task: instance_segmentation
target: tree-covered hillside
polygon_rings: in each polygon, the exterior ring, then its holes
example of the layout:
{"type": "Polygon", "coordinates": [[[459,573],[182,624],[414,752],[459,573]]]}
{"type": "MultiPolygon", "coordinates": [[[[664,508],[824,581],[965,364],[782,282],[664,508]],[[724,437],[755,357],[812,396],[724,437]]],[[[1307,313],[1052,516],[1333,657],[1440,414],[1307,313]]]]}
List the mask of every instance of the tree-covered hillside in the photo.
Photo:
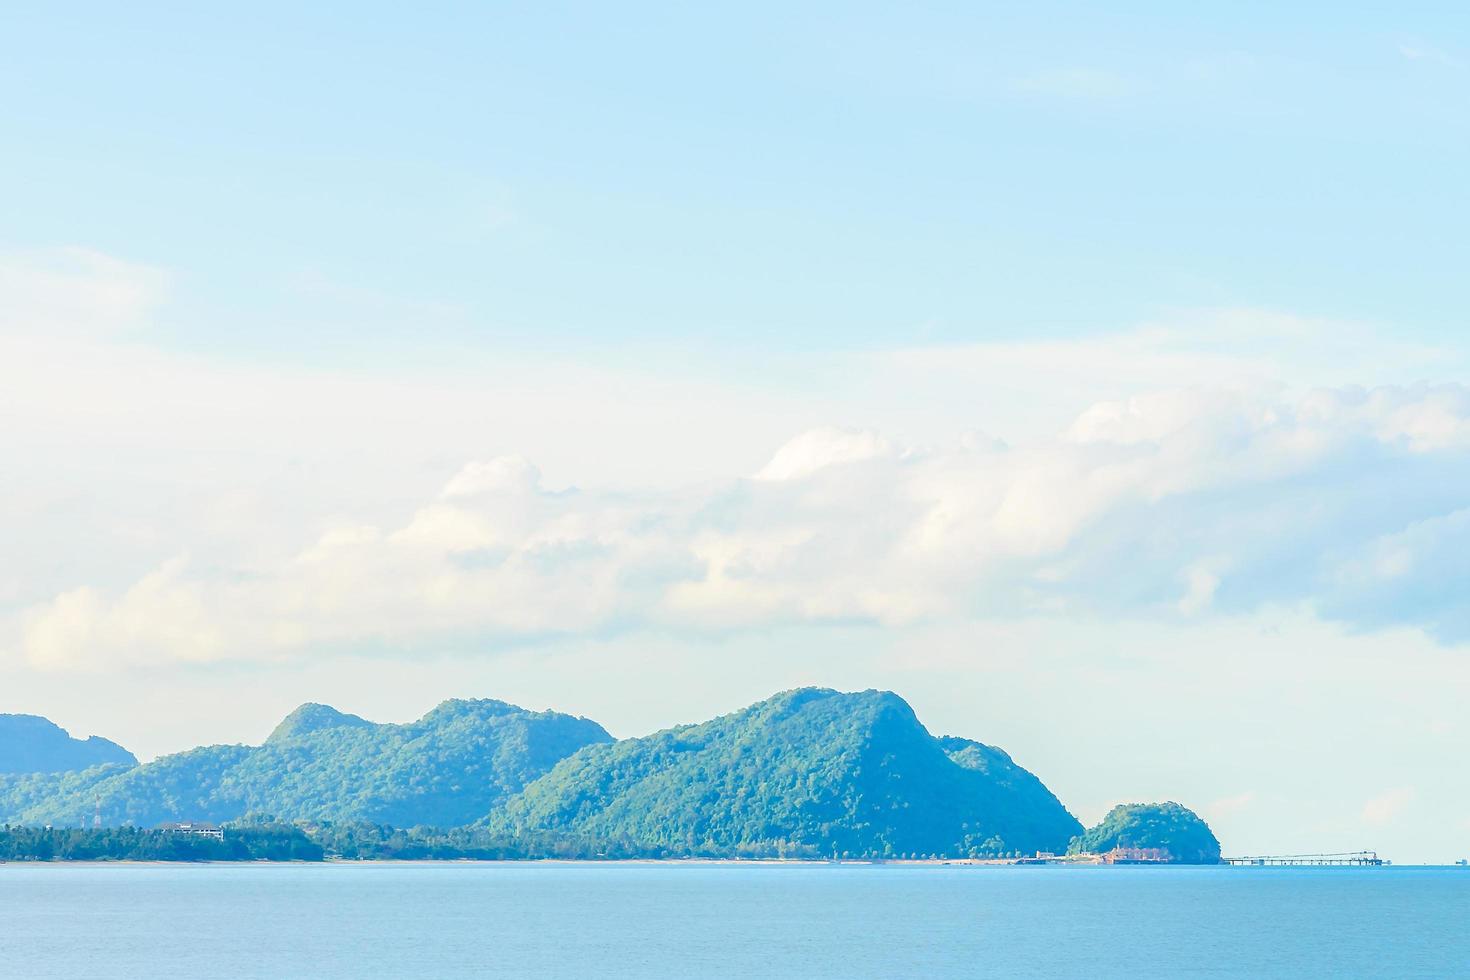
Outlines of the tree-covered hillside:
{"type": "Polygon", "coordinates": [[[1221,857],[1220,844],[1204,820],[1189,809],[1175,802],[1119,805],[1113,808],[1103,821],[1075,839],[1069,847],[1069,854],[1106,853],[1116,848],[1162,849],[1169,851],[1172,863],[1195,864],[1217,864],[1221,857]]]}
{"type": "Polygon", "coordinates": [[[130,752],[108,739],[92,736],[84,740],[72,738],[66,731],[43,717],[19,714],[0,714],[0,774],[52,773],[78,771],[105,764],[134,765],[138,762],[130,752]]]}
{"type": "Polygon", "coordinates": [[[710,722],[586,749],[565,760],[491,817],[486,826],[503,833],[560,832],[673,854],[912,855],[962,856],[1061,849],[1082,827],[1038,780],[997,750],[963,740],[942,741],[929,735],[905,701],[890,692],[843,693],[815,688],[787,692],[710,722]]]}
{"type": "Polygon", "coordinates": [[[1042,782],[996,747],[961,738],[930,736],[906,702],[890,692],[805,689],[784,693],[730,715],[617,743],[595,722],[552,712],[532,712],[498,701],[448,701],[410,725],[380,725],[317,703],[293,711],[261,746],[215,745],[170,755],[141,766],[110,764],[75,772],[0,775],[0,823],[89,827],[97,813],[107,826],[151,827],[166,821],[238,821],[254,815],[304,823],[333,852],[345,855],[572,856],[782,855],[798,857],[1010,856],[1061,849],[1083,829],[1042,782]]]}
{"type": "MultiPolygon", "coordinates": [[[[22,815],[49,812],[54,804],[63,799],[71,801],[76,808],[95,806],[89,793],[96,785],[132,768],[124,765],[102,765],[78,772],[18,774],[0,775],[0,822],[27,822],[38,823],[49,822],[49,818],[25,820],[22,815]]],[[[63,821],[70,825],[90,824],[94,811],[89,809],[84,813],[79,809],[63,821]]]]}
{"type": "Polygon", "coordinates": [[[88,823],[99,805],[104,824],[151,826],[170,820],[227,821],[262,812],[283,819],[359,820],[401,826],[428,825],[451,827],[473,823],[563,758],[587,745],[612,740],[596,722],[553,712],[531,712],[496,700],[446,701],[414,724],[378,725],[314,704],[296,710],[262,746],[210,746],[168,756],[126,771],[95,771],[65,780],[0,780],[0,819],[21,823],[88,823]]]}

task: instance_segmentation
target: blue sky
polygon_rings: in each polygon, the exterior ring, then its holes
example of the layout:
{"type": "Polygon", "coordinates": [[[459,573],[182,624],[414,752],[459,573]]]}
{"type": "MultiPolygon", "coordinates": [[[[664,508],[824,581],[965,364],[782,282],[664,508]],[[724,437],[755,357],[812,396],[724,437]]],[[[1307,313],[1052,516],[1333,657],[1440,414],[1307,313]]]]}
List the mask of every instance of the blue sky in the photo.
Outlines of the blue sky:
{"type": "Polygon", "coordinates": [[[233,17],[194,8],[20,5],[4,15],[6,119],[0,177],[11,188],[2,235],[12,247],[78,243],[178,272],[173,303],[147,333],[164,344],[273,358],[347,356],[335,348],[494,342],[531,346],[705,343],[824,349],[1106,331],[1179,308],[1256,305],[1446,337],[1467,297],[1456,250],[1465,211],[1453,192],[1467,166],[1466,15],[1454,5],[1382,9],[1316,6],[1035,5],[1001,12],[970,5],[745,7],[737,14],[655,6],[471,5],[430,10],[264,4],[233,17]]]}
{"type": "Polygon", "coordinates": [[[1202,809],[1232,851],[1377,848],[1400,860],[1461,858],[1470,847],[1470,787],[1458,771],[1470,744],[1470,631],[1462,596],[1470,570],[1470,381],[1464,235],[1470,200],[1470,17],[1460,5],[1025,5],[659,7],[264,5],[227,15],[192,5],[34,5],[0,11],[0,506],[0,711],[35,711],[154,756],[208,741],[259,741],[291,707],[311,699],[384,720],[411,719],[445,696],[487,696],[589,714],[624,736],[713,715],[798,683],[897,689],[934,729],[1001,743],[1090,821],[1121,800],[1174,797],[1202,809]]]}

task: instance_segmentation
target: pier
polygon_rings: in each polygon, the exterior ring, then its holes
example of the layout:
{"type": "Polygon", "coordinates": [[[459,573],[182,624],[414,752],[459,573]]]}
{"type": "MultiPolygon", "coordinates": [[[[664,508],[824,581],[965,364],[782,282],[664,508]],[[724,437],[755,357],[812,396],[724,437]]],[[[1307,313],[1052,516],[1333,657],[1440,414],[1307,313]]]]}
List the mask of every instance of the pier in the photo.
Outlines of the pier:
{"type": "Polygon", "coordinates": [[[1351,852],[1286,855],[1270,855],[1231,857],[1222,859],[1226,864],[1242,866],[1383,866],[1386,862],[1379,857],[1375,851],[1358,851],[1351,852]]]}

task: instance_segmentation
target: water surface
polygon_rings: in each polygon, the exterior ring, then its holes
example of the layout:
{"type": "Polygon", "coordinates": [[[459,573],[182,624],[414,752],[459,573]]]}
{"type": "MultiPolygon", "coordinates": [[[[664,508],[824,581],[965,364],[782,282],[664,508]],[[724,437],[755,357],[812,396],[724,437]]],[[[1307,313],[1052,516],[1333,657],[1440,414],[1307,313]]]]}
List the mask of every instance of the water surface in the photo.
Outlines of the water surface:
{"type": "Polygon", "coordinates": [[[618,978],[759,977],[832,978],[1020,976],[1126,977],[1470,977],[1470,871],[1459,869],[1054,868],[467,863],[385,864],[309,865],[0,865],[0,974],[8,978],[313,978],[607,977],[618,978]]]}

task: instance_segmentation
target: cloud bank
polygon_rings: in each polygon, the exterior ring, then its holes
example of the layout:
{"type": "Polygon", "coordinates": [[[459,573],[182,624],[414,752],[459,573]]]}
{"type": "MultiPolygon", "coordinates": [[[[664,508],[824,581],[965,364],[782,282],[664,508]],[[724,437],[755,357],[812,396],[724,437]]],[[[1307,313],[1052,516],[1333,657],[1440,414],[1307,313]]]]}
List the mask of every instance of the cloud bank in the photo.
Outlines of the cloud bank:
{"type": "Polygon", "coordinates": [[[1056,436],[1016,447],[978,438],[943,447],[903,446],[878,433],[827,428],[798,434],[755,474],[671,490],[637,492],[548,487],[533,463],[515,456],[469,463],[398,526],[340,524],[276,562],[234,565],[210,553],[179,554],[122,589],[76,588],[24,612],[19,651],[35,667],[289,658],[324,649],[481,649],[543,637],[655,629],[706,635],[787,625],[863,622],[887,625],[1077,613],[1172,619],[1246,612],[1270,603],[1305,602],[1323,617],[1364,629],[1401,625],[1420,627],[1448,644],[1470,640],[1470,623],[1454,583],[1466,581],[1470,548],[1470,388],[1424,386],[1319,389],[1295,396],[1212,389],[1180,389],[1092,405],[1056,436]]]}

